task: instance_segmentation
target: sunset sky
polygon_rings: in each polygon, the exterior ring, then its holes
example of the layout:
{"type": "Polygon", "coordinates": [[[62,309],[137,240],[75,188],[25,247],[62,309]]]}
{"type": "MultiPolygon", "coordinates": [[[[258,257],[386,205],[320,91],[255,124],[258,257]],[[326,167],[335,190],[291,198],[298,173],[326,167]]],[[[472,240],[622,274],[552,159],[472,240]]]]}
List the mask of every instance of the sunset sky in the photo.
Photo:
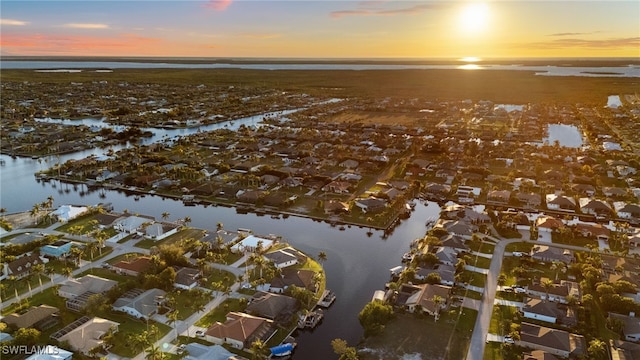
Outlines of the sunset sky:
{"type": "Polygon", "coordinates": [[[0,55],[101,56],[249,57],[322,58],[430,58],[571,57],[640,57],[640,1],[397,1],[273,1],[269,0],[163,1],[57,1],[3,0],[0,4],[0,55]]]}

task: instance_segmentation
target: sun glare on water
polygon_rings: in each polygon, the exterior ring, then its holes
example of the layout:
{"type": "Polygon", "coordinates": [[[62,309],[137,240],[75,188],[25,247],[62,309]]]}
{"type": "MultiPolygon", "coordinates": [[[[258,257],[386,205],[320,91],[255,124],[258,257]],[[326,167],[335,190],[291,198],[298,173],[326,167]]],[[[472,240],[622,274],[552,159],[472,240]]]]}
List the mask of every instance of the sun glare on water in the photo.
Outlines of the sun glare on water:
{"type": "Polygon", "coordinates": [[[461,30],[466,33],[471,33],[473,34],[484,31],[488,25],[489,15],[489,8],[487,4],[482,2],[473,2],[465,6],[460,13],[459,24],[461,30]]]}

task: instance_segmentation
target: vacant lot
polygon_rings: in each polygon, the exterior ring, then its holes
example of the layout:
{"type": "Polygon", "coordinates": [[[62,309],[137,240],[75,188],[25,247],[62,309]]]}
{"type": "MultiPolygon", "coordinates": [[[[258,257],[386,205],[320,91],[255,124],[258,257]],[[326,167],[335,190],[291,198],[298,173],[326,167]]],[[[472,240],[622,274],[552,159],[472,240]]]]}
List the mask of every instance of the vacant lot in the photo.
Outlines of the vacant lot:
{"type": "Polygon", "coordinates": [[[465,358],[469,342],[477,314],[475,310],[463,309],[461,314],[456,311],[449,313],[443,313],[437,323],[432,317],[409,314],[400,314],[386,326],[383,334],[366,339],[363,344],[362,359],[399,359],[405,354],[420,353],[422,359],[437,360],[457,360],[465,358]]]}

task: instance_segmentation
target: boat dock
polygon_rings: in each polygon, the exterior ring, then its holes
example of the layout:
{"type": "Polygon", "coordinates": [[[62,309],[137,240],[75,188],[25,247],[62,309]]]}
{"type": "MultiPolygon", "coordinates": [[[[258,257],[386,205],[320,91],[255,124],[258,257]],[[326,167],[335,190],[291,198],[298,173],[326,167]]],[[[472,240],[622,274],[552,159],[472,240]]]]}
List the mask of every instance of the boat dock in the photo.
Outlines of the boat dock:
{"type": "Polygon", "coordinates": [[[323,293],[319,301],[318,300],[317,306],[327,308],[331,306],[336,299],[336,295],[332,292],[330,290],[326,289],[323,293]]]}

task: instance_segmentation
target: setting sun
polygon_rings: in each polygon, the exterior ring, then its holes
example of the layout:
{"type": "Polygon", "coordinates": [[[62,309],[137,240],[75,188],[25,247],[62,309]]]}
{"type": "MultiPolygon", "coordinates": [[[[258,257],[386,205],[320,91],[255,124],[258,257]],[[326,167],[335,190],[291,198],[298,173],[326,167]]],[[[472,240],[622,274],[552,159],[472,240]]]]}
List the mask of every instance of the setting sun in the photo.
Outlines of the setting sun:
{"type": "Polygon", "coordinates": [[[466,33],[476,33],[485,30],[488,24],[489,12],[489,6],[485,3],[477,2],[475,3],[470,3],[463,8],[460,14],[459,23],[460,29],[466,33]]]}

